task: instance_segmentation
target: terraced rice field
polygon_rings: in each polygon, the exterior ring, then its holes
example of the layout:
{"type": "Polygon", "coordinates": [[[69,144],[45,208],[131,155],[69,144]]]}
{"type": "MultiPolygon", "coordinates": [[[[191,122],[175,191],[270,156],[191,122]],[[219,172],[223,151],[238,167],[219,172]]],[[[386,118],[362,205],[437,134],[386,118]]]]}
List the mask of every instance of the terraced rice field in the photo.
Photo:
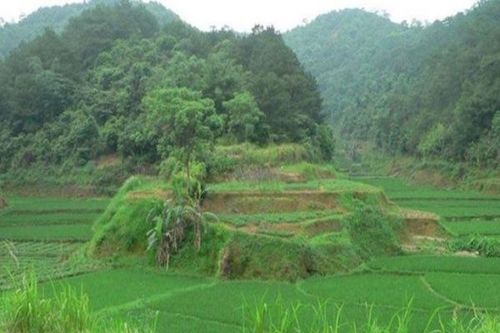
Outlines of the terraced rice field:
{"type": "Polygon", "coordinates": [[[391,200],[403,207],[426,211],[434,213],[442,217],[444,221],[473,221],[478,219],[487,220],[493,220],[500,219],[500,198],[483,194],[478,192],[441,189],[429,186],[420,186],[412,185],[400,179],[385,177],[363,177],[354,179],[368,184],[382,188],[391,200]]]}
{"type": "MultiPolygon", "coordinates": [[[[60,204],[57,199],[47,199],[44,204],[23,198],[16,198],[10,209],[0,216],[0,232],[3,238],[0,261],[20,270],[32,266],[44,272],[43,278],[67,277],[42,286],[48,294],[69,284],[88,293],[93,310],[106,317],[124,319],[133,324],[156,323],[157,332],[241,332],[246,325],[249,312],[255,310],[255,304],[265,302],[276,312],[283,310],[274,305],[278,299],[280,304],[302,304],[299,319],[314,327],[314,305],[326,304],[328,316],[333,320],[341,307],[341,321],[346,327],[356,323],[360,332],[370,313],[384,323],[389,323],[395,312],[412,303],[412,332],[421,332],[437,307],[443,322],[452,317],[455,309],[460,308],[462,317],[467,318],[467,309],[478,308],[500,314],[500,258],[481,258],[446,255],[427,255],[417,254],[375,259],[368,263],[369,268],[355,274],[313,278],[295,283],[262,281],[231,281],[170,273],[132,264],[120,268],[74,265],[66,265],[65,259],[79,249],[82,240],[88,239],[92,220],[106,204],[106,200],[90,200],[72,199],[60,204]],[[27,232],[11,231],[15,225],[27,232]],[[22,236],[23,241],[11,240],[22,236]]],[[[412,186],[395,179],[364,178],[357,180],[385,188],[389,197],[402,206],[420,209],[427,208],[443,216],[441,223],[455,235],[472,234],[497,235],[498,198],[484,196],[480,194],[412,186]],[[492,219],[484,217],[484,211],[491,215],[492,219]]],[[[325,217],[316,212],[281,214],[250,214],[246,215],[228,214],[220,218],[241,227],[262,220],[277,224],[283,221],[294,221],[298,223],[325,217]]],[[[0,285],[6,286],[9,280],[0,274],[0,285]]],[[[439,325],[437,316],[431,326],[439,325]]]]}
{"type": "Polygon", "coordinates": [[[24,272],[31,271],[35,272],[40,279],[47,280],[74,275],[93,270],[100,265],[87,261],[83,263],[76,263],[70,259],[92,235],[92,224],[94,220],[104,209],[108,203],[107,199],[48,198],[30,197],[12,197],[9,201],[9,207],[0,213],[0,289],[5,289],[24,272]]]}
{"type": "Polygon", "coordinates": [[[464,220],[455,220],[443,221],[442,224],[451,234],[458,236],[473,235],[477,234],[487,236],[500,236],[500,219],[484,220],[486,219],[466,219],[464,220]]]}

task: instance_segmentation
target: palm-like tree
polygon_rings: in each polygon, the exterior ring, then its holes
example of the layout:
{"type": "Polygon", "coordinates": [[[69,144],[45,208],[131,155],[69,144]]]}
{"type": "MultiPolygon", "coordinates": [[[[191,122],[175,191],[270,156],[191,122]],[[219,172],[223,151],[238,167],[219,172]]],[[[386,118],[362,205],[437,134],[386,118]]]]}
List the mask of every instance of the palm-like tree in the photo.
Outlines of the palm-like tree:
{"type": "Polygon", "coordinates": [[[184,240],[189,229],[193,230],[195,237],[194,244],[198,251],[201,249],[202,241],[202,232],[206,223],[210,220],[215,220],[218,218],[212,213],[202,212],[199,204],[193,205],[184,204],[174,205],[172,201],[168,199],[164,206],[162,214],[150,214],[149,220],[154,224],[154,228],[148,232],[148,250],[156,249],[156,260],[159,265],[169,267],[170,260],[172,255],[177,252],[181,244],[184,240]]]}

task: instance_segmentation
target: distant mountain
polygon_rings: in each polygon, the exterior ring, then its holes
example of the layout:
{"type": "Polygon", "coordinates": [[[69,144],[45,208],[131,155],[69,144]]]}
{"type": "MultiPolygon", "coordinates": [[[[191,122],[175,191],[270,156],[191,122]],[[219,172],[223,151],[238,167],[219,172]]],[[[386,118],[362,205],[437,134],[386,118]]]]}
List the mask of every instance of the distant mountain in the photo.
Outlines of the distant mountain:
{"type": "Polygon", "coordinates": [[[318,80],[324,101],[324,111],[343,136],[347,138],[372,141],[389,152],[444,157],[450,160],[466,160],[481,166],[487,164],[500,167],[500,0],[481,0],[471,10],[427,26],[392,23],[388,18],[359,10],[345,10],[322,15],[308,25],[299,27],[285,34],[285,41],[296,53],[302,63],[318,80]]]}
{"type": "MultiPolygon", "coordinates": [[[[0,28],[0,58],[4,57],[21,43],[30,41],[42,34],[46,28],[51,28],[57,32],[61,32],[71,18],[79,15],[84,11],[95,7],[99,5],[114,5],[122,0],[92,0],[84,3],[70,4],[62,6],[44,7],[27,16],[17,23],[11,24],[7,24],[0,28]]],[[[179,20],[179,17],[174,13],[160,4],[155,2],[151,2],[142,4],[156,17],[161,26],[175,20],[179,20]]],[[[130,1],[139,3],[141,1],[130,1]]]]}
{"type": "Polygon", "coordinates": [[[406,29],[384,17],[358,9],[350,9],[337,11],[322,15],[317,18],[308,25],[296,28],[285,34],[285,41],[295,52],[302,63],[317,79],[320,84],[325,102],[325,108],[330,115],[339,113],[348,107],[353,97],[359,94],[360,90],[370,89],[370,78],[377,79],[381,71],[387,71],[390,63],[383,61],[388,58],[391,49],[382,49],[378,46],[391,36],[403,34],[406,29]],[[358,86],[353,85],[353,81],[357,81],[366,86],[362,89],[358,86]]]}

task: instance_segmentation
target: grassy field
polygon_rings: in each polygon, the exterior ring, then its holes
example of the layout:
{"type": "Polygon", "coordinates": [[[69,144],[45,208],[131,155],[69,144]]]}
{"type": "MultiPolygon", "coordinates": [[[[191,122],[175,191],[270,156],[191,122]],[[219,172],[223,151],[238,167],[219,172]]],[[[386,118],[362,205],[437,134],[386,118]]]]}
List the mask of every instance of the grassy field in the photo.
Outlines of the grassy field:
{"type": "Polygon", "coordinates": [[[472,220],[458,221],[443,221],[442,223],[445,228],[455,235],[460,236],[476,234],[482,235],[495,236],[500,236],[500,220],[498,219],[491,220],[477,219],[470,219],[472,220]]]}
{"type": "Polygon", "coordinates": [[[427,211],[435,213],[445,218],[459,218],[464,219],[478,217],[500,217],[500,198],[478,192],[447,189],[442,189],[430,186],[413,185],[401,179],[389,177],[360,177],[352,179],[371,185],[382,188],[388,197],[399,205],[405,207],[427,211]]]}
{"type": "Polygon", "coordinates": [[[302,284],[302,288],[306,293],[320,297],[326,297],[336,301],[338,304],[365,304],[369,305],[373,304],[402,309],[413,300],[413,304],[416,309],[427,310],[432,311],[439,307],[449,305],[431,293],[422,282],[419,276],[383,274],[357,274],[352,275],[314,279],[307,281],[302,284]]]}
{"type": "Polygon", "coordinates": [[[52,213],[54,212],[46,213],[29,213],[19,214],[14,211],[10,211],[1,216],[0,217],[0,227],[5,226],[21,226],[44,225],[76,224],[92,224],[101,214],[101,212],[66,212],[52,213]]]}
{"type": "MultiPolygon", "coordinates": [[[[257,304],[266,303],[272,306],[278,302],[289,305],[300,304],[304,307],[312,307],[301,313],[300,321],[311,321],[314,316],[312,306],[321,303],[327,304],[327,311],[333,319],[339,305],[343,305],[343,321],[346,326],[356,321],[361,328],[372,306],[374,314],[385,322],[390,321],[392,315],[397,311],[404,308],[414,296],[415,312],[412,326],[416,329],[425,324],[435,307],[450,307],[451,305],[432,294],[418,277],[402,277],[387,275],[362,275],[314,279],[295,284],[279,282],[245,281],[223,281],[132,269],[118,269],[118,270],[99,272],[68,279],[55,285],[57,290],[67,283],[77,288],[81,287],[90,297],[93,309],[103,315],[135,321],[149,321],[158,315],[158,332],[194,332],[202,326],[206,332],[235,332],[242,331],[246,321],[247,312],[252,311],[257,304]],[[130,285],[125,291],[120,288],[125,284],[130,285]],[[382,286],[390,289],[389,293],[382,286]]],[[[49,294],[54,286],[46,285],[46,289],[49,294]]],[[[443,316],[448,316],[448,311],[443,309],[443,316]]]]}
{"type": "Polygon", "coordinates": [[[425,279],[436,292],[457,303],[479,308],[487,308],[496,311],[500,310],[500,276],[489,274],[472,274],[456,273],[452,274],[436,273],[430,273],[425,275],[425,279]]]}
{"type": "MultiPolygon", "coordinates": [[[[382,323],[389,323],[395,314],[402,311],[411,303],[411,317],[410,332],[421,332],[437,308],[443,321],[449,321],[455,308],[471,309],[475,307],[486,308],[495,313],[500,312],[500,258],[481,258],[446,255],[408,255],[375,258],[355,274],[315,277],[293,283],[288,282],[244,280],[234,281],[157,270],[131,260],[109,265],[96,262],[75,260],[83,244],[92,234],[91,225],[109,203],[109,199],[61,198],[48,198],[44,199],[15,197],[10,200],[11,206],[0,215],[0,261],[2,266],[0,276],[0,289],[7,289],[13,276],[18,277],[23,271],[35,270],[45,282],[41,289],[49,296],[69,285],[89,295],[91,309],[101,317],[122,319],[139,326],[156,323],[157,332],[243,332],[258,304],[268,304],[270,311],[277,313],[284,310],[278,304],[301,307],[297,315],[300,321],[314,328],[315,306],[322,303],[326,315],[332,322],[341,307],[340,323],[346,328],[355,324],[361,332],[369,317],[376,317],[382,323]]],[[[383,187],[390,199],[402,206],[436,212],[442,217],[441,223],[455,235],[500,235],[496,230],[500,223],[495,219],[485,219],[480,216],[498,214],[498,199],[473,192],[464,192],[414,186],[392,178],[365,178],[356,179],[367,184],[344,180],[336,183],[332,180],[316,179],[301,184],[267,183],[259,185],[258,190],[279,192],[314,189],[326,191],[365,190],[377,192],[376,186],[383,187]]],[[[221,220],[239,227],[264,222],[272,225],[287,223],[293,225],[332,217],[343,218],[334,211],[326,209],[268,214],[221,214],[221,220]]],[[[217,192],[255,191],[255,184],[235,182],[210,186],[210,190],[217,192]]],[[[437,327],[437,316],[431,326],[437,327]]]]}
{"type": "Polygon", "coordinates": [[[376,176],[378,177],[370,177],[354,177],[353,180],[368,184],[377,187],[384,189],[385,193],[393,200],[416,199],[443,199],[447,200],[456,199],[472,199],[476,200],[491,199],[492,197],[479,192],[469,191],[460,191],[449,189],[442,189],[431,186],[419,185],[415,185],[399,178],[376,176]]]}
{"type": "Polygon", "coordinates": [[[21,197],[15,196],[13,197],[9,197],[9,207],[4,212],[11,212],[13,211],[17,213],[32,212],[62,212],[66,211],[81,212],[86,212],[90,211],[97,212],[102,212],[107,206],[110,200],[106,198],[90,198],[44,197],[21,197]]]}
{"type": "Polygon", "coordinates": [[[54,197],[50,198],[30,197],[14,197],[9,199],[9,207],[0,213],[0,240],[23,241],[42,241],[46,242],[57,241],[85,241],[90,239],[92,235],[92,224],[103,211],[109,202],[109,199],[101,198],[60,198],[54,197]]]}
{"type": "Polygon", "coordinates": [[[0,290],[10,285],[12,281],[27,271],[34,271],[43,280],[51,279],[80,274],[94,270],[101,265],[90,261],[76,263],[68,259],[82,247],[83,242],[89,240],[93,234],[92,225],[96,217],[100,215],[110,199],[100,198],[73,198],[53,197],[49,198],[31,197],[15,197],[9,198],[9,207],[0,213],[0,290]]]}
{"type": "Polygon", "coordinates": [[[409,208],[432,212],[441,216],[441,217],[453,220],[463,220],[479,218],[487,218],[491,219],[500,217],[500,200],[480,200],[458,199],[433,199],[431,200],[415,199],[409,200],[395,200],[398,205],[409,208]]]}
{"type": "Polygon", "coordinates": [[[91,239],[92,234],[92,226],[88,224],[80,224],[64,225],[55,225],[39,226],[41,225],[31,226],[27,225],[23,226],[18,226],[0,227],[0,240],[14,240],[18,241],[22,240],[27,241],[83,241],[91,239]]]}
{"type": "Polygon", "coordinates": [[[209,185],[209,191],[220,192],[251,192],[255,191],[264,192],[306,191],[316,190],[332,192],[354,191],[367,192],[379,192],[379,189],[370,185],[343,179],[320,179],[297,183],[273,182],[256,182],[234,181],[209,185]]]}
{"type": "Polygon", "coordinates": [[[417,255],[407,255],[409,256],[389,257],[377,258],[369,262],[368,265],[375,270],[380,270],[385,272],[400,273],[417,273],[434,272],[457,273],[468,273],[491,274],[500,275],[500,258],[484,258],[449,256],[443,256],[431,255],[427,256],[417,255]]]}

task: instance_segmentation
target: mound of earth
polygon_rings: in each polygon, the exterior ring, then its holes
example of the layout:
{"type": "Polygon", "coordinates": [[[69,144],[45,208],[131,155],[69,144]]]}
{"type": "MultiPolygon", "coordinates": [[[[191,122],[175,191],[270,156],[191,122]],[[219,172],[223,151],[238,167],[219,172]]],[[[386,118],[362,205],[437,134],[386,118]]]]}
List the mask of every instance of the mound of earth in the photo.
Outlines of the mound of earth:
{"type": "MultiPolygon", "coordinates": [[[[401,240],[410,233],[431,233],[434,227],[432,217],[400,210],[386,198],[382,191],[376,188],[332,179],[326,184],[305,190],[286,186],[281,190],[238,188],[229,186],[229,191],[220,186],[209,192],[202,205],[203,210],[216,214],[219,219],[206,225],[201,248],[197,249],[193,244],[194,235],[189,235],[171,261],[170,269],[185,272],[234,279],[249,279],[253,278],[291,280],[301,279],[313,275],[323,275],[349,271],[357,267],[370,256],[398,254],[401,250],[401,240]],[[419,220],[425,221],[420,229],[419,220]]],[[[146,220],[151,211],[162,207],[164,201],[171,195],[166,184],[159,184],[157,180],[134,177],[126,182],[95,226],[95,234],[89,246],[90,254],[97,257],[120,256],[146,256],[148,243],[147,233],[154,226],[146,220]]]]}

